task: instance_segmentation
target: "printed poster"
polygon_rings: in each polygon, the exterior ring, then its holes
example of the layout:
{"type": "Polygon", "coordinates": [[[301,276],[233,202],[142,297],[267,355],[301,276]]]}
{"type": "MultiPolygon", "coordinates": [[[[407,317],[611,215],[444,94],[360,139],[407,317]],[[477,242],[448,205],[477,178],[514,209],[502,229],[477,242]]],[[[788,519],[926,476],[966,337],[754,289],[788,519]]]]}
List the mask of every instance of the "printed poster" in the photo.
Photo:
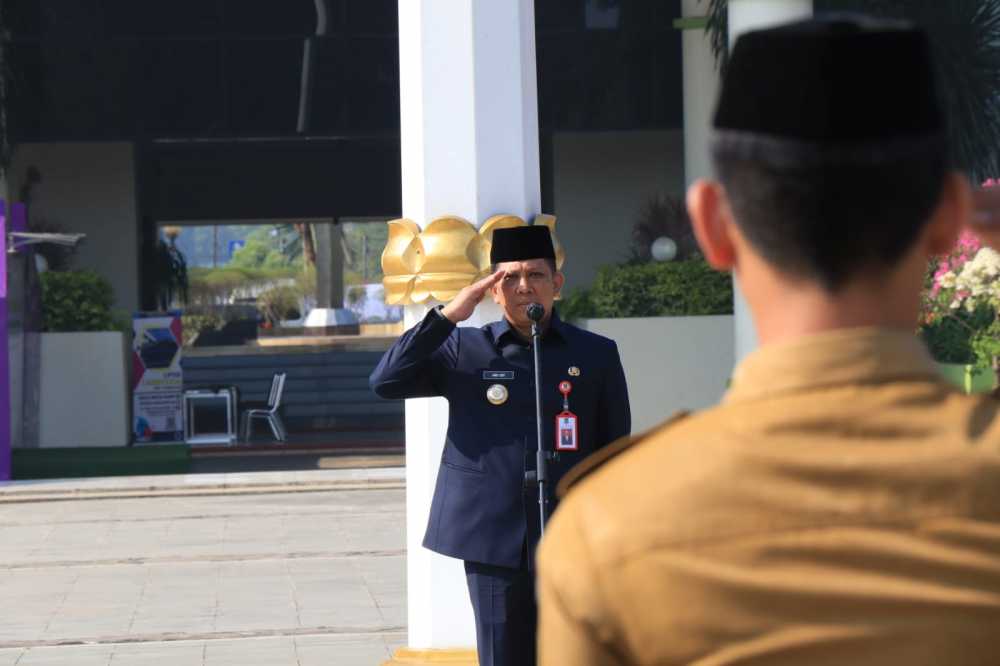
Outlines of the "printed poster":
{"type": "Polygon", "coordinates": [[[183,379],[181,363],[182,351],[182,331],[181,314],[178,310],[165,313],[136,313],[133,318],[133,434],[136,442],[171,442],[183,440],[183,409],[182,405],[183,379]]]}

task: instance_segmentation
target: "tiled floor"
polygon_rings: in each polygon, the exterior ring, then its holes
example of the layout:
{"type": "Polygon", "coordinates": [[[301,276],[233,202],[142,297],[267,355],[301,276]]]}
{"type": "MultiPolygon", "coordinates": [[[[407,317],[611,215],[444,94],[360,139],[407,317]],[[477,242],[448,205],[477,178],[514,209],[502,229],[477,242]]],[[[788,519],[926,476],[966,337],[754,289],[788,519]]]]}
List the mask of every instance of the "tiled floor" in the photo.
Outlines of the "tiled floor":
{"type": "Polygon", "coordinates": [[[291,493],[101,499],[0,504],[0,666],[119,664],[224,665],[269,664],[367,666],[378,664],[405,642],[404,492],[401,488],[291,493]]]}

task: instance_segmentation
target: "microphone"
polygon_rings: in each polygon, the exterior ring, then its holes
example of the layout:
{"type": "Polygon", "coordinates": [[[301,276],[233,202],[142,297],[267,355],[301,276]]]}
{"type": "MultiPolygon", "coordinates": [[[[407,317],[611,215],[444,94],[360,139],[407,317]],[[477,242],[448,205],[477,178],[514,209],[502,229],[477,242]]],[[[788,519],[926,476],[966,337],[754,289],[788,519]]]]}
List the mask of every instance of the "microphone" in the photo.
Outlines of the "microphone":
{"type": "Polygon", "coordinates": [[[540,322],[544,316],[545,310],[541,304],[535,303],[530,303],[526,309],[526,316],[533,322],[540,322]]]}

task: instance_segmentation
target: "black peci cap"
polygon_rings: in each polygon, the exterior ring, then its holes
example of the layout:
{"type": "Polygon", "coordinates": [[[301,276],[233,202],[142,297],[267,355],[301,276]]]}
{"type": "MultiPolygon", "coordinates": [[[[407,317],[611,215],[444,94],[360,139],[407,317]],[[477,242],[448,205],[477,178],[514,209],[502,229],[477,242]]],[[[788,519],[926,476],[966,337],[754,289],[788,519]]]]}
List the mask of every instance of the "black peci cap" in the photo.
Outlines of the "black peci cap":
{"type": "Polygon", "coordinates": [[[752,158],[780,159],[781,148],[807,148],[863,158],[867,150],[879,154],[891,154],[930,142],[944,143],[945,122],[936,90],[930,45],[924,32],[905,22],[876,20],[857,16],[836,16],[809,20],[747,33],[738,39],[732,52],[713,122],[713,149],[752,158]]]}
{"type": "Polygon", "coordinates": [[[549,228],[543,225],[532,225],[497,229],[493,232],[490,259],[491,264],[532,259],[556,259],[551,234],[549,228]]]}

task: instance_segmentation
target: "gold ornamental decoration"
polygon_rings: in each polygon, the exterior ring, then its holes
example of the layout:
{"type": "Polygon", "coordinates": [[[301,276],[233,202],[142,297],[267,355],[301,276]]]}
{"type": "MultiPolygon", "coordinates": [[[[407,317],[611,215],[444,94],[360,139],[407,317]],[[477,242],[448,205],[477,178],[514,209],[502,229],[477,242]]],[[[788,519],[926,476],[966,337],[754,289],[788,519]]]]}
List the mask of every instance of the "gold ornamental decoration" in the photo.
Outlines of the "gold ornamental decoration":
{"type": "MultiPolygon", "coordinates": [[[[461,289],[487,274],[490,268],[489,261],[493,231],[499,228],[526,226],[526,221],[514,215],[497,215],[490,218],[478,229],[465,219],[454,216],[445,216],[434,219],[423,231],[414,221],[405,218],[388,221],[388,240],[381,258],[386,305],[404,305],[422,303],[429,300],[448,301],[455,297],[461,289]]],[[[534,217],[534,224],[547,226],[550,231],[556,255],[557,267],[561,269],[565,254],[555,234],[556,217],[542,214],[534,217]]]]}

